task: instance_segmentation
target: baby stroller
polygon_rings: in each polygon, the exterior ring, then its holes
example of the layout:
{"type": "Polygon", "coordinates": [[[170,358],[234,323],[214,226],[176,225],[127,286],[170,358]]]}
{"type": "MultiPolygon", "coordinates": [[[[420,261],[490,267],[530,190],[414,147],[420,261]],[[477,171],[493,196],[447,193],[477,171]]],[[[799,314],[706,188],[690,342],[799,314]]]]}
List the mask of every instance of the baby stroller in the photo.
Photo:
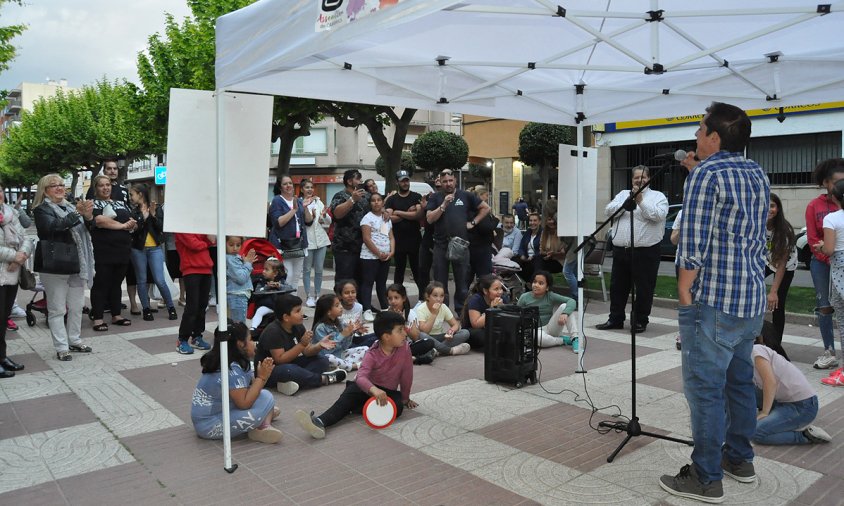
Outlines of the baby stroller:
{"type": "Polygon", "coordinates": [[[525,283],[519,275],[521,268],[518,263],[510,259],[508,253],[513,254],[509,248],[503,248],[500,252],[493,257],[492,262],[493,272],[500,277],[509,294],[511,303],[516,303],[521,295],[525,292],[525,283]]]}
{"type": "Polygon", "coordinates": [[[46,318],[48,315],[47,302],[44,288],[40,281],[39,281],[33,289],[33,295],[30,301],[26,305],[25,310],[27,326],[35,326],[36,322],[35,312],[42,313],[46,318]]]}
{"type": "MultiPolygon", "coordinates": [[[[245,256],[251,249],[255,250],[257,258],[253,264],[252,276],[261,276],[263,272],[265,262],[272,257],[276,258],[281,262],[283,259],[281,253],[269,240],[261,238],[253,238],[245,240],[240,250],[240,254],[245,256]]],[[[265,316],[261,322],[253,322],[253,326],[257,328],[253,333],[253,339],[257,339],[264,327],[263,321],[272,321],[265,316]]],[[[250,300],[247,310],[247,317],[252,318],[255,313],[257,306],[253,300],[250,300]]],[[[283,263],[281,265],[281,273],[286,280],[286,273],[283,263]]],[[[253,293],[253,299],[260,294],[253,293]]]]}

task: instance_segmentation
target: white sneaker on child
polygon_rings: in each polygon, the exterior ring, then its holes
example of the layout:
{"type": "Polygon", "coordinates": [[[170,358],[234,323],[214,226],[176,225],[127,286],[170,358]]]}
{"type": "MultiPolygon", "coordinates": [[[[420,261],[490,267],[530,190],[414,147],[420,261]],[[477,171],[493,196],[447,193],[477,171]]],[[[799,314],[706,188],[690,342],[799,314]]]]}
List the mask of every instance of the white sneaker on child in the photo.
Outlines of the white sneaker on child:
{"type": "Polygon", "coordinates": [[[313,297],[309,296],[307,299],[306,304],[307,307],[311,307],[312,308],[316,306],[316,299],[313,297]]]}
{"type": "Polygon", "coordinates": [[[298,383],[293,381],[287,382],[278,382],[277,387],[277,391],[285,395],[290,396],[294,395],[300,388],[298,383]]]}
{"type": "Polygon", "coordinates": [[[26,313],[25,310],[15,303],[12,308],[10,315],[10,318],[21,318],[26,317],[26,313]]]}
{"type": "Polygon", "coordinates": [[[461,355],[466,354],[472,349],[468,343],[462,343],[451,348],[451,355],[461,355]]]}

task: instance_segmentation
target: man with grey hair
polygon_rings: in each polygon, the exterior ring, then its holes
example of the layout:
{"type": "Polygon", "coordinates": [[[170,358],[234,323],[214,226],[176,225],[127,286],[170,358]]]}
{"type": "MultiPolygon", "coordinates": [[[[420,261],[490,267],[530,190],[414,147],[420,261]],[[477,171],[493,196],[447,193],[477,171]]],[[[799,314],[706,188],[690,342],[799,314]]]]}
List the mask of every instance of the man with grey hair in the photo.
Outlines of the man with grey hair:
{"type": "Polygon", "coordinates": [[[610,293],[611,297],[609,319],[604,323],[596,326],[598,330],[623,329],[626,313],[625,309],[631,289],[631,280],[635,289],[635,303],[631,313],[631,323],[638,334],[645,331],[649,321],[660,260],[660,243],[663,239],[668,208],[668,201],[664,194],[645,186],[649,180],[649,169],[642,165],[632,168],[632,189],[620,191],[604,210],[607,218],[624,206],[634,194],[636,198],[629,204],[635,204],[633,211],[624,210],[617,218],[612,228],[613,256],[610,293]],[[635,236],[631,239],[630,230],[631,217],[632,215],[635,236]],[[636,195],[640,188],[645,189],[636,195]]]}

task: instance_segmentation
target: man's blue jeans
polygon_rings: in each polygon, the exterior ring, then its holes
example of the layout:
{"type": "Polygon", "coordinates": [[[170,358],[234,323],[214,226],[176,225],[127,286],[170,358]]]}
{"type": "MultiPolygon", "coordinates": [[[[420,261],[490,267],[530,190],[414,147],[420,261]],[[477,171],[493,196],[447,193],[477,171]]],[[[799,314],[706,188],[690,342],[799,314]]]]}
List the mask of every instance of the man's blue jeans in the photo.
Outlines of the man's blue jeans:
{"type": "Polygon", "coordinates": [[[564,263],[563,273],[565,278],[569,286],[570,295],[573,299],[577,300],[578,295],[577,284],[577,260],[573,260],[575,261],[564,263]]]}
{"type": "Polygon", "coordinates": [[[750,442],[756,430],[756,403],[751,353],[754,339],[760,333],[763,315],[747,318],[729,315],[707,305],[697,303],[678,307],[678,321],[682,344],[682,368],[685,394],[689,405],[694,446],[692,459],[702,482],[719,481],[723,476],[721,466],[722,450],[732,462],[748,462],[753,460],[754,454],[750,442]]]}
{"type": "MultiPolygon", "coordinates": [[[[806,399],[794,402],[774,402],[770,414],[757,422],[756,433],[753,439],[755,443],[767,445],[795,445],[812,443],[802,433],[801,429],[805,427],[813,421],[817,415],[818,409],[818,399],[816,395],[806,399]]],[[[757,388],[757,406],[761,407],[762,399],[762,391],[757,388]]]]}

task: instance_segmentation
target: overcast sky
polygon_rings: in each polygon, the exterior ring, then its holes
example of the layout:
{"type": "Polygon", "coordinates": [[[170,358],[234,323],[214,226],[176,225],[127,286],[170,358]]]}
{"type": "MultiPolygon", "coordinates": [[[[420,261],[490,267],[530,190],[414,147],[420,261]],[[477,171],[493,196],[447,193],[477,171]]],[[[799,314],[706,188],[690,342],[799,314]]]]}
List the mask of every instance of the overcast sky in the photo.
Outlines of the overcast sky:
{"type": "Polygon", "coordinates": [[[12,42],[18,47],[18,55],[8,70],[0,74],[0,89],[12,89],[22,82],[46,82],[47,78],[58,80],[66,77],[69,86],[76,87],[92,83],[105,75],[109,80],[124,78],[137,83],[136,63],[137,53],[145,49],[148,36],[156,32],[163,32],[164,13],[169,12],[179,19],[191,14],[184,0],[24,0],[25,5],[4,4],[0,10],[0,26],[23,23],[29,28],[12,42]]]}

